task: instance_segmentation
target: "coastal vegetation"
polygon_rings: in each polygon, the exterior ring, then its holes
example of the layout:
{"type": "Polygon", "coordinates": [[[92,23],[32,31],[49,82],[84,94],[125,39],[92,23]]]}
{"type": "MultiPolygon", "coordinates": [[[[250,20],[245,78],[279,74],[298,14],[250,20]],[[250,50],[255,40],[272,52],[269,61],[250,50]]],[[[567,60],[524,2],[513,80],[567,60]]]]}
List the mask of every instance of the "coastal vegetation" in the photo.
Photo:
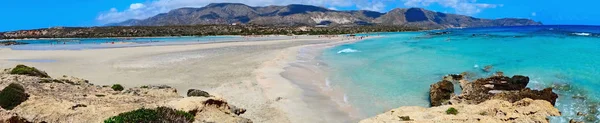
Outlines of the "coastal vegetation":
{"type": "Polygon", "coordinates": [[[46,73],[35,68],[36,67],[31,67],[23,65],[18,65],[10,71],[10,74],[16,74],[20,75],[35,76],[45,78],[49,78],[50,76],[46,73]]]}
{"type": "Polygon", "coordinates": [[[458,115],[456,114],[458,114],[458,110],[452,107],[451,107],[446,110],[446,114],[458,115]]]}
{"type": "Polygon", "coordinates": [[[346,34],[377,32],[389,32],[412,31],[422,30],[418,27],[396,26],[385,26],[381,25],[361,26],[341,26],[323,27],[301,26],[272,26],[250,25],[181,25],[179,26],[124,26],[102,27],[71,27],[51,28],[31,30],[25,30],[0,33],[0,39],[52,38],[90,38],[113,37],[150,37],[173,36],[202,36],[225,35],[323,35],[346,34]]]}
{"type": "Polygon", "coordinates": [[[118,84],[114,84],[114,86],[113,84],[111,88],[115,91],[120,91],[124,90],[124,87],[122,85],[118,84]]]}
{"type": "Polygon", "coordinates": [[[29,96],[25,93],[25,91],[24,87],[18,84],[12,83],[0,91],[0,107],[6,109],[11,110],[18,105],[27,100],[29,96]]]}
{"type": "Polygon", "coordinates": [[[128,112],[122,113],[116,116],[111,117],[105,120],[104,123],[162,123],[169,122],[186,123],[193,122],[194,120],[194,115],[190,114],[190,113],[173,109],[166,107],[159,107],[155,109],[146,109],[144,108],[128,112]]]}

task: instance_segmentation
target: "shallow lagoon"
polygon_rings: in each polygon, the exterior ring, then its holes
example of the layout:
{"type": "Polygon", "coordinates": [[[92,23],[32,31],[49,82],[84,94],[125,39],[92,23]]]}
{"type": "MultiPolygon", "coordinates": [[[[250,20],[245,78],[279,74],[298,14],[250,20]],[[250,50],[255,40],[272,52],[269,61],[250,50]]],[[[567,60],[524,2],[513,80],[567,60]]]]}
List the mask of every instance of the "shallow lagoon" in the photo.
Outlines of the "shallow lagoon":
{"type": "Polygon", "coordinates": [[[323,68],[331,72],[328,84],[334,89],[346,93],[344,99],[366,117],[372,116],[400,106],[429,106],[428,93],[429,85],[440,80],[442,76],[449,74],[455,74],[467,71],[475,73],[481,78],[493,74],[484,72],[480,69],[488,65],[493,65],[493,71],[501,71],[510,76],[518,74],[529,76],[531,80],[528,86],[535,89],[541,89],[547,87],[555,87],[555,92],[560,95],[556,106],[561,111],[563,116],[551,118],[552,121],[567,122],[571,119],[585,119],[597,121],[600,117],[599,95],[600,81],[600,27],[566,26],[540,26],[533,27],[482,28],[443,30],[451,32],[449,34],[433,35],[423,32],[389,33],[380,38],[369,39],[357,43],[342,45],[325,51],[320,58],[327,65],[323,68]],[[577,116],[577,112],[588,114],[587,116],[577,116]]]}

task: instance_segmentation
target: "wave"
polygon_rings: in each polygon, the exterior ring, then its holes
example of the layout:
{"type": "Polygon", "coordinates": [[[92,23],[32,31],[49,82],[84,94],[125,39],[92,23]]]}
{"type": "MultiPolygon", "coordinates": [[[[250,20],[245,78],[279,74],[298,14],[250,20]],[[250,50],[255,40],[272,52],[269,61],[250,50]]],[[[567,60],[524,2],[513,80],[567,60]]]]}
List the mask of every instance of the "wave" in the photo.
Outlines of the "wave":
{"type": "Polygon", "coordinates": [[[360,51],[354,49],[348,48],[341,50],[336,53],[340,54],[343,53],[347,53],[360,52],[360,51]]]}
{"type": "Polygon", "coordinates": [[[577,33],[572,33],[573,35],[584,36],[589,36],[592,34],[588,33],[584,33],[581,32],[577,33]]]}

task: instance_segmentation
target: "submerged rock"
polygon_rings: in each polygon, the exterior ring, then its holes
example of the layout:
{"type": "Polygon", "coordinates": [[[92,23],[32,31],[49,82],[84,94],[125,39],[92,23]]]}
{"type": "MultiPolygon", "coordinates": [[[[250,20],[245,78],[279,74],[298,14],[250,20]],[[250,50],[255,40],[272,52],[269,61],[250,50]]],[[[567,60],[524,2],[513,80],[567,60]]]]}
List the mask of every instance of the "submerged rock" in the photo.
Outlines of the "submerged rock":
{"type": "Polygon", "coordinates": [[[439,106],[447,102],[451,97],[454,92],[454,87],[451,81],[443,80],[441,81],[431,85],[430,88],[430,105],[433,106],[439,106]]]}

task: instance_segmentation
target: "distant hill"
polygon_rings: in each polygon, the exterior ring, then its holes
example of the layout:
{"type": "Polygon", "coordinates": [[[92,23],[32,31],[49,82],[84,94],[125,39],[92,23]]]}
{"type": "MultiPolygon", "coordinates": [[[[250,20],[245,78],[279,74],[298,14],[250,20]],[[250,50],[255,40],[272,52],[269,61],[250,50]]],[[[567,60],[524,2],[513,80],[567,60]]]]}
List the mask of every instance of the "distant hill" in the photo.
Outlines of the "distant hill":
{"type": "Polygon", "coordinates": [[[417,26],[431,28],[470,27],[509,26],[536,25],[540,25],[542,23],[527,19],[506,18],[504,19],[483,19],[462,15],[452,14],[430,11],[422,8],[394,9],[386,13],[365,10],[349,11],[338,11],[316,6],[295,4],[284,6],[276,6],[254,7],[239,3],[213,3],[201,8],[182,8],[173,10],[142,20],[128,20],[120,23],[108,24],[111,26],[154,26],[177,25],[219,24],[230,24],[235,23],[274,26],[294,26],[303,25],[307,26],[322,25],[385,25],[408,26],[417,26]]]}

